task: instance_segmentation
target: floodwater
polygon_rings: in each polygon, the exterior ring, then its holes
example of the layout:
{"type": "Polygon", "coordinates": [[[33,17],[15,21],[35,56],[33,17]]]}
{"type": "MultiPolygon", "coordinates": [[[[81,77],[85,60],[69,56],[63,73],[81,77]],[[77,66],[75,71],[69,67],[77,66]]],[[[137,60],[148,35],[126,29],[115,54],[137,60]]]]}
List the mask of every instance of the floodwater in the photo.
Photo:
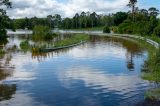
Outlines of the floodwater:
{"type": "Polygon", "coordinates": [[[144,92],[152,86],[149,82],[142,79],[141,76],[141,69],[147,57],[148,51],[144,48],[142,46],[141,42],[126,38],[90,36],[90,41],[84,44],[79,45],[71,48],[60,50],[48,53],[33,53],[29,51],[24,51],[20,50],[19,43],[24,39],[16,37],[9,38],[9,41],[5,47],[8,51],[6,53],[0,56],[0,106],[133,106],[144,100],[144,92]]]}

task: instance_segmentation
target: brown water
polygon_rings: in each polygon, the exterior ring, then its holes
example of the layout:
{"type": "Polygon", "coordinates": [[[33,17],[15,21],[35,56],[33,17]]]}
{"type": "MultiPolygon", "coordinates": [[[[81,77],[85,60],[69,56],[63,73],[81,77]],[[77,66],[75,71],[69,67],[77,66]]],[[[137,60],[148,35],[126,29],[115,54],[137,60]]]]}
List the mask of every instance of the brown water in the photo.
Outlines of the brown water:
{"type": "Polygon", "coordinates": [[[48,53],[33,53],[29,51],[25,51],[20,50],[19,45],[22,39],[16,37],[12,38],[9,38],[9,42],[6,46],[8,49],[6,54],[0,56],[0,106],[133,106],[140,102],[144,100],[144,92],[152,86],[150,83],[141,79],[141,69],[145,59],[146,60],[148,51],[142,47],[140,42],[134,40],[123,38],[93,36],[92,36],[91,35],[90,41],[84,44],[70,48],[52,52],[48,53]]]}

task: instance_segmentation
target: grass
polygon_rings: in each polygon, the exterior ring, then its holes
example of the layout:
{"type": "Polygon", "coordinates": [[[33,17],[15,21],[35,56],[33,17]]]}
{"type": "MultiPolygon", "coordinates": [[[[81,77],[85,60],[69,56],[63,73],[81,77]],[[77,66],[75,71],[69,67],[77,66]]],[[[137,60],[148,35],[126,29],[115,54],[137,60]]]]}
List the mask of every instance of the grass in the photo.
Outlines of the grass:
{"type": "MultiPolygon", "coordinates": [[[[66,30],[75,30],[75,31],[102,31],[103,30],[104,26],[100,26],[100,27],[93,27],[93,28],[77,28],[77,29],[66,29],[66,30]]],[[[65,29],[64,29],[65,30],[65,29]]]]}
{"type": "Polygon", "coordinates": [[[82,41],[88,41],[89,40],[89,36],[85,34],[77,34],[73,36],[74,37],[64,39],[64,40],[59,41],[54,44],[54,47],[60,47],[72,45],[78,43],[80,43],[82,41]]]}
{"type": "Polygon", "coordinates": [[[152,90],[148,90],[145,94],[145,99],[153,101],[156,101],[160,99],[160,89],[150,89],[152,90]]]}
{"type": "MultiPolygon", "coordinates": [[[[32,52],[39,53],[40,53],[42,49],[49,48],[57,48],[62,47],[63,48],[65,46],[69,46],[83,42],[90,40],[89,39],[89,35],[85,34],[76,34],[71,36],[70,36],[67,38],[63,38],[65,39],[54,42],[51,44],[47,46],[46,44],[35,46],[32,48],[32,52]]],[[[25,47],[25,44],[24,45],[25,47]]]]}

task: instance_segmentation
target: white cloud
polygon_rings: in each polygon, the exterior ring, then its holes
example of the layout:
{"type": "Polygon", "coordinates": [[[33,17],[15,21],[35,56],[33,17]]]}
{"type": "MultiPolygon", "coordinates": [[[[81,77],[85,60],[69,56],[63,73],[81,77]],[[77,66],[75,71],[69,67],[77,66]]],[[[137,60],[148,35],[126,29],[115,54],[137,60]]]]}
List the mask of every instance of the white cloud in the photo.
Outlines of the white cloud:
{"type": "Polygon", "coordinates": [[[64,17],[70,17],[74,15],[77,11],[79,13],[83,11],[89,11],[93,12],[94,11],[98,13],[105,13],[105,14],[109,13],[124,10],[126,7],[127,2],[128,4],[128,0],[86,0],[69,0],[66,2],[60,2],[57,0],[20,0],[11,0],[13,3],[13,8],[8,10],[8,15],[13,18],[27,17],[31,17],[35,16],[40,17],[44,17],[51,14],[60,14],[64,17]]]}

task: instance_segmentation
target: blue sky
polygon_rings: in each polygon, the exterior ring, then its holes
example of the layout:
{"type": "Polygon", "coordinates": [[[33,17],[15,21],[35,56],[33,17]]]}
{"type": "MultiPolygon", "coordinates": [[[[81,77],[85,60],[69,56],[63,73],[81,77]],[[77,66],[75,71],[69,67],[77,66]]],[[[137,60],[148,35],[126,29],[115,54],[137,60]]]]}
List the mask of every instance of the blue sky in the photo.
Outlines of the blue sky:
{"type": "Polygon", "coordinates": [[[144,8],[155,7],[159,9],[160,11],[160,0],[139,0],[138,5],[143,8],[144,6],[144,8]]]}
{"type": "MultiPolygon", "coordinates": [[[[47,17],[45,16],[52,14],[50,15],[59,14],[63,16],[61,17],[72,17],[76,12],[80,13],[83,11],[97,12],[99,14],[105,14],[114,13],[118,11],[128,11],[129,9],[126,5],[128,4],[129,0],[11,0],[13,3],[13,8],[8,10],[8,15],[12,18],[32,17],[34,16],[41,17],[47,17]]],[[[138,0],[137,6],[140,8],[144,8],[155,7],[159,9],[160,11],[160,0],[138,0]]]]}

